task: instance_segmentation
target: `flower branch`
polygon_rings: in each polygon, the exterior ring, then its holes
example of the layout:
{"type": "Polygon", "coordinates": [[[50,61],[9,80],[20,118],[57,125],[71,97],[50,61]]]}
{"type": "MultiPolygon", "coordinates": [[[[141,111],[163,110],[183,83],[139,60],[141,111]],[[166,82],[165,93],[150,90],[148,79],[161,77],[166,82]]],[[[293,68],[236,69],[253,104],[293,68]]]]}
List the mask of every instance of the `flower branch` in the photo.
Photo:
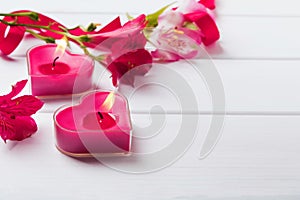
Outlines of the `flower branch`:
{"type": "MultiPolygon", "coordinates": [[[[22,40],[25,33],[29,33],[35,37],[48,43],[54,43],[58,40],[65,38],[69,41],[73,42],[79,46],[85,54],[104,65],[112,74],[112,80],[115,87],[118,83],[118,80],[126,73],[140,65],[150,65],[154,62],[173,62],[182,59],[187,59],[194,58],[198,53],[199,49],[198,45],[210,45],[219,39],[220,35],[214,19],[210,14],[209,9],[215,8],[214,0],[187,0],[183,4],[173,8],[169,8],[175,3],[170,4],[147,16],[143,14],[136,17],[129,16],[131,19],[122,26],[119,16],[98,31],[99,23],[91,23],[86,29],[79,25],[71,29],[48,17],[40,13],[29,11],[18,11],[11,13],[0,13],[4,18],[0,20],[0,49],[4,55],[8,55],[13,52],[22,40]],[[155,49],[151,51],[145,48],[147,43],[153,45],[155,49]],[[90,50],[91,49],[99,55],[93,55],[90,50]],[[5,37],[7,27],[11,27],[5,37]]],[[[151,67],[147,67],[148,70],[142,70],[137,74],[144,75],[151,67]]],[[[132,85],[133,81],[126,82],[132,85]]]]}
{"type": "Polygon", "coordinates": [[[4,16],[17,17],[21,16],[22,17],[26,16],[33,20],[37,21],[38,19],[38,13],[34,12],[21,12],[19,13],[0,13],[0,16],[4,16]]]}

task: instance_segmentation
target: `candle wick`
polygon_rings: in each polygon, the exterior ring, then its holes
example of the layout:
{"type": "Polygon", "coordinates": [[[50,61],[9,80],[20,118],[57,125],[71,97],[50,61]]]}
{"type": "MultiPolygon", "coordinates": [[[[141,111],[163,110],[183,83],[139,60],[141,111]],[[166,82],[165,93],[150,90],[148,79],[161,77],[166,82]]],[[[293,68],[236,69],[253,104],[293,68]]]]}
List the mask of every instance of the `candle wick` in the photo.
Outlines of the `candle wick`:
{"type": "Polygon", "coordinates": [[[52,65],[54,68],[55,66],[56,62],[59,58],[60,57],[56,57],[53,62],[52,65]]]}
{"type": "Polygon", "coordinates": [[[101,112],[98,112],[98,114],[101,120],[104,118],[101,112]]]}

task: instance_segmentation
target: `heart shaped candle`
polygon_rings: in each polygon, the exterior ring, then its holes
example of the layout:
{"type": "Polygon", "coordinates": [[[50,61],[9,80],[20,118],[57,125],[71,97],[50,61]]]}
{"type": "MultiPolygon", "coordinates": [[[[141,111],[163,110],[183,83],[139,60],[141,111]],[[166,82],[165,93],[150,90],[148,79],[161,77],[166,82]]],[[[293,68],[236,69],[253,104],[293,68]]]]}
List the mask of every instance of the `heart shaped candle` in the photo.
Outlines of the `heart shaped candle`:
{"type": "Polygon", "coordinates": [[[31,89],[32,95],[39,96],[44,96],[49,97],[59,95],[63,95],[76,94],[84,92],[92,88],[92,76],[94,68],[94,61],[86,55],[73,54],[67,51],[63,50],[63,52],[59,51],[58,52],[59,46],[55,44],[48,44],[44,45],[38,46],[29,50],[27,54],[28,70],[31,82],[31,89]]]}
{"type": "Polygon", "coordinates": [[[56,144],[57,148],[63,153],[75,157],[96,156],[119,155],[128,155],[131,147],[131,123],[127,100],[123,96],[116,92],[100,91],[93,91],[82,97],[80,103],[77,105],[60,107],[54,114],[56,144]]]}

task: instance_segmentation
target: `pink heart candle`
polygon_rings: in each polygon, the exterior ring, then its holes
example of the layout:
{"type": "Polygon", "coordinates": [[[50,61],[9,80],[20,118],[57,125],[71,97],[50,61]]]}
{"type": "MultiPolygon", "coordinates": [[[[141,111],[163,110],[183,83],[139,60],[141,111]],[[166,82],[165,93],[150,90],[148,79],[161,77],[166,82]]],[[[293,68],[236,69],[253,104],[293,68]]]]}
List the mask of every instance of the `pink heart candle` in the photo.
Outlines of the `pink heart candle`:
{"type": "Polygon", "coordinates": [[[94,61],[86,55],[73,54],[67,51],[63,52],[57,51],[58,47],[56,44],[47,44],[45,45],[38,46],[29,50],[27,54],[28,70],[31,82],[31,89],[32,95],[39,96],[45,96],[49,97],[59,95],[63,95],[78,94],[86,91],[92,88],[92,76],[94,68],[94,61]]]}
{"type": "Polygon", "coordinates": [[[120,94],[115,92],[101,91],[93,91],[82,97],[80,102],[78,105],[68,106],[64,106],[58,109],[54,114],[56,145],[61,152],[67,155],[75,157],[97,156],[118,155],[128,155],[131,147],[131,129],[132,131],[128,104],[126,98],[120,94]]]}

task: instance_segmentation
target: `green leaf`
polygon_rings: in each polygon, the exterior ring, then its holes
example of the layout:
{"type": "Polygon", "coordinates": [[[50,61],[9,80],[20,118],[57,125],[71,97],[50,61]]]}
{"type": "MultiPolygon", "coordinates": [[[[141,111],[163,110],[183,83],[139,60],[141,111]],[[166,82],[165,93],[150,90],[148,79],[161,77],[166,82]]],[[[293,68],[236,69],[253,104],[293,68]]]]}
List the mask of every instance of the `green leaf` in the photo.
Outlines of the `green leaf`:
{"type": "Polygon", "coordinates": [[[87,35],[82,35],[80,36],[79,37],[79,41],[84,42],[90,42],[91,38],[87,35]]]}
{"type": "Polygon", "coordinates": [[[99,62],[102,62],[106,60],[107,55],[99,55],[94,58],[94,59],[99,62]]]}
{"type": "Polygon", "coordinates": [[[32,12],[31,11],[29,15],[28,15],[30,19],[35,20],[33,21],[38,21],[39,17],[38,13],[32,12]]]}
{"type": "Polygon", "coordinates": [[[183,27],[187,28],[191,30],[199,30],[199,28],[193,23],[189,22],[185,22],[183,25],[183,27]]]}
{"type": "Polygon", "coordinates": [[[51,37],[45,37],[43,40],[47,43],[55,43],[55,39],[51,37]]]}
{"type": "Polygon", "coordinates": [[[89,25],[86,29],[87,32],[89,32],[93,31],[97,28],[98,24],[93,23],[89,24],[89,25]]]}
{"type": "Polygon", "coordinates": [[[158,24],[158,19],[161,14],[169,7],[173,4],[175,3],[170,3],[172,4],[167,5],[155,12],[146,16],[146,20],[148,21],[147,27],[156,27],[158,24]]]}

